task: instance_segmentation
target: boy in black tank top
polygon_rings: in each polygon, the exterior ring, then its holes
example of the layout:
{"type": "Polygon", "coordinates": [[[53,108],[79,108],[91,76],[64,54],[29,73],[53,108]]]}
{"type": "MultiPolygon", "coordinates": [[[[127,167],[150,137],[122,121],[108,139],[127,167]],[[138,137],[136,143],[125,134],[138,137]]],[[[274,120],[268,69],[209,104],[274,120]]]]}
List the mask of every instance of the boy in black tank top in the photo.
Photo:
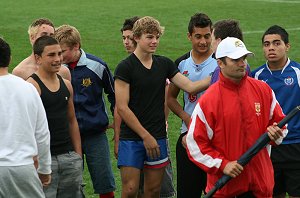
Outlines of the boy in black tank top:
{"type": "Polygon", "coordinates": [[[42,36],[34,42],[33,49],[36,61],[39,65],[38,71],[31,76],[27,81],[33,84],[39,92],[47,115],[48,124],[51,138],[50,145],[52,160],[51,169],[52,167],[52,181],[50,185],[44,188],[44,190],[46,197],[74,197],[79,198],[84,196],[81,189],[82,179],[82,157],[81,142],[78,124],[75,115],[73,100],[73,90],[70,81],[63,79],[57,73],[61,67],[62,59],[62,51],[56,39],[49,36],[42,36]]]}

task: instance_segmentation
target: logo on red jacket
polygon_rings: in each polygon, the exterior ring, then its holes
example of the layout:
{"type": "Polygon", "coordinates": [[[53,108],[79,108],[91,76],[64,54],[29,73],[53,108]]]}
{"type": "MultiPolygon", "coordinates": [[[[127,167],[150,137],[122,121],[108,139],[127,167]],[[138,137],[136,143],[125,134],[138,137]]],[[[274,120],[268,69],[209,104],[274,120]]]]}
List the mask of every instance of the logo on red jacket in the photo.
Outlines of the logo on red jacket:
{"type": "Polygon", "coordinates": [[[260,113],[261,111],[261,107],[260,103],[254,103],[255,107],[256,115],[259,116],[262,114],[260,113]]]}

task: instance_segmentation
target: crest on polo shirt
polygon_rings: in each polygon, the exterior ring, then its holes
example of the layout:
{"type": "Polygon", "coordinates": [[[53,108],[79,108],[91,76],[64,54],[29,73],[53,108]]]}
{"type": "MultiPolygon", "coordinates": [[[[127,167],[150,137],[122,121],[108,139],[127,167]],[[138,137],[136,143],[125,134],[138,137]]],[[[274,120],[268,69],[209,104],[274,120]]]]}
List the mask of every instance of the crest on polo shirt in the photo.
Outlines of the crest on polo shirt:
{"type": "Polygon", "coordinates": [[[85,78],[83,79],[82,80],[82,84],[81,85],[85,87],[89,87],[92,83],[91,79],[89,78],[85,78]]]}
{"type": "Polygon", "coordinates": [[[254,103],[255,107],[256,115],[259,116],[260,116],[261,112],[261,107],[260,103],[254,103]]]}
{"type": "Polygon", "coordinates": [[[284,83],[289,86],[290,84],[291,86],[294,82],[294,79],[292,77],[288,77],[284,79],[284,83]]]}
{"type": "Polygon", "coordinates": [[[187,70],[185,72],[184,70],[182,74],[187,77],[189,76],[189,74],[187,70]]]}

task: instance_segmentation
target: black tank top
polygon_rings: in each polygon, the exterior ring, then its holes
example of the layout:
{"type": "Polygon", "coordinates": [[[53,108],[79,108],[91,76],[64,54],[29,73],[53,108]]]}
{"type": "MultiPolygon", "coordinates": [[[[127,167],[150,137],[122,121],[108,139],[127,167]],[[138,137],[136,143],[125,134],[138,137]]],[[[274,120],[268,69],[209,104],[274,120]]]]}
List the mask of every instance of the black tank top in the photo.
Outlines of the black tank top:
{"type": "Polygon", "coordinates": [[[69,133],[69,123],[67,114],[68,108],[68,102],[70,95],[70,93],[63,80],[61,76],[57,75],[59,79],[60,84],[60,88],[55,92],[50,91],[44,84],[36,74],[32,74],[31,76],[38,84],[40,88],[41,92],[40,96],[44,106],[46,112],[50,134],[50,145],[51,155],[57,155],[69,152],[74,150],[69,133]]]}

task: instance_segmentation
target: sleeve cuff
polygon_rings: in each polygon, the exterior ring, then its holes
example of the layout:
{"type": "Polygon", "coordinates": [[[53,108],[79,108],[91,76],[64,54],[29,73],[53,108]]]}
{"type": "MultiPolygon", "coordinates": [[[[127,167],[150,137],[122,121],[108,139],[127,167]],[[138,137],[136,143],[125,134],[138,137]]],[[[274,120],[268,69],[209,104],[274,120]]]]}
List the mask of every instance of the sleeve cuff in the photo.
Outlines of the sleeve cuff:
{"type": "Polygon", "coordinates": [[[219,169],[222,174],[225,167],[229,161],[225,159],[223,159],[221,165],[219,169]]]}
{"type": "Polygon", "coordinates": [[[51,174],[52,173],[51,166],[52,165],[40,165],[39,163],[39,166],[37,170],[38,173],[43,174],[51,174]]]}

